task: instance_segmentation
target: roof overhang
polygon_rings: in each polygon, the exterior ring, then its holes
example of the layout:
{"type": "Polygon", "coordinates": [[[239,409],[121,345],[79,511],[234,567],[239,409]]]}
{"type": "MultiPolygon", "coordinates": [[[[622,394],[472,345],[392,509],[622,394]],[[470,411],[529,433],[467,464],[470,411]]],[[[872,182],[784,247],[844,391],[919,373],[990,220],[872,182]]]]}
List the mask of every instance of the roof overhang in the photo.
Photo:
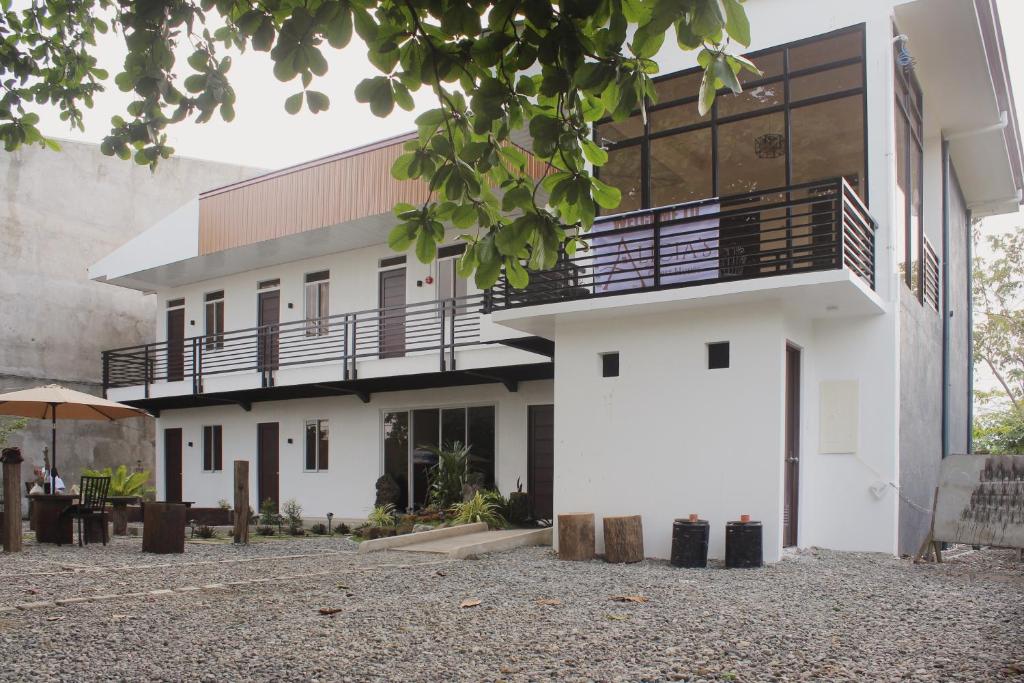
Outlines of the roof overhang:
{"type": "Polygon", "coordinates": [[[925,126],[927,131],[940,131],[949,142],[950,152],[968,205],[976,216],[1016,212],[1021,204],[1022,172],[1022,155],[1016,108],[1010,83],[998,13],[992,0],[915,0],[896,6],[895,13],[898,29],[909,38],[908,46],[915,60],[914,70],[924,93],[925,126]]]}

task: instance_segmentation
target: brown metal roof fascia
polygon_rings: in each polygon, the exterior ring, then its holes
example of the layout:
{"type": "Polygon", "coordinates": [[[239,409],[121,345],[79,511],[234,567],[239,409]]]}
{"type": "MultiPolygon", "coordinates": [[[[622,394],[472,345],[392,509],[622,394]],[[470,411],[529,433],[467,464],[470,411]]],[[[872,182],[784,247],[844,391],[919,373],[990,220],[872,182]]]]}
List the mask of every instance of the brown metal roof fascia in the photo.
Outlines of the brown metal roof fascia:
{"type": "Polygon", "coordinates": [[[993,0],[973,0],[979,21],[985,51],[998,105],[1002,111],[1007,111],[1008,124],[1002,131],[1009,155],[1014,178],[1014,184],[1017,189],[1024,187],[1024,151],[1022,151],[1015,100],[1010,79],[998,9],[993,0]]]}
{"type": "Polygon", "coordinates": [[[217,195],[222,193],[284,176],[347,158],[363,154],[417,138],[415,131],[395,136],[291,166],[266,173],[244,180],[205,191],[200,193],[200,199],[217,195]]]}

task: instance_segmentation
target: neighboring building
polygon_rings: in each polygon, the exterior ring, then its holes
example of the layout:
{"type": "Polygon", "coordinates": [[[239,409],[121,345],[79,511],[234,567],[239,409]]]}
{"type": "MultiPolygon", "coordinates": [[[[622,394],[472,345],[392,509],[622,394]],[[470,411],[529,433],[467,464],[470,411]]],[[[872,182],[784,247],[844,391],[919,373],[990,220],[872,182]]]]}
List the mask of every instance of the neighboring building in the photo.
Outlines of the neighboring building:
{"type": "Polygon", "coordinates": [[[913,551],[925,534],[940,458],[969,447],[969,217],[1017,210],[1021,200],[1021,145],[995,8],[989,0],[848,1],[754,0],[747,3],[764,78],[747,77],[744,94],[722,94],[709,118],[697,117],[695,56],[667,46],[660,56],[659,100],[647,117],[595,126],[611,157],[599,176],[624,190],[621,210],[596,224],[589,249],[534,277],[527,290],[479,292],[454,276],[455,235],[437,263],[426,267],[384,245],[394,202],[422,200],[424,185],[392,182],[387,170],[405,138],[394,139],[210,191],[94,266],[93,278],[158,294],[157,343],[105,353],[107,393],[158,412],[157,463],[161,495],[211,505],[231,491],[231,460],[250,459],[253,500],[296,498],[310,516],[364,517],[374,501],[373,481],[386,472],[400,482],[407,506],[424,502],[429,445],[469,440],[489,479],[506,494],[522,481],[537,518],[568,511],[643,515],[647,554],[667,557],[673,519],[695,511],[712,522],[711,556],[724,555],[724,524],[746,512],[764,523],[765,558],[773,562],[791,545],[892,553],[913,551]]]}
{"type": "MultiPolygon", "coordinates": [[[[202,188],[251,176],[256,170],[178,157],[161,163],[157,171],[103,155],[96,144],[62,141],[60,153],[29,146],[12,153],[0,153],[0,175],[4,186],[0,202],[0,372],[0,391],[11,391],[54,382],[96,395],[102,394],[102,371],[96,360],[102,349],[140,343],[153,340],[156,301],[137,292],[89,281],[87,266],[133,237],[202,188]]],[[[114,423],[62,421],[58,429],[58,468],[68,484],[77,480],[83,468],[141,464],[151,470],[154,460],[152,421],[133,419],[114,423]]],[[[10,437],[11,444],[21,446],[25,457],[23,476],[28,480],[32,467],[42,465],[43,449],[51,444],[50,423],[30,420],[26,429],[10,437]]]]}

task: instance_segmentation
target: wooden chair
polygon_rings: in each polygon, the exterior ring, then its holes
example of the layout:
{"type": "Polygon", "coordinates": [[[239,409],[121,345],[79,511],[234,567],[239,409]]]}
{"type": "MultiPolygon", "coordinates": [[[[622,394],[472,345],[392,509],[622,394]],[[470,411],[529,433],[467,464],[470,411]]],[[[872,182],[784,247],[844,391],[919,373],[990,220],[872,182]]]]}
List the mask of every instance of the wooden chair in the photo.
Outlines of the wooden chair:
{"type": "Polygon", "coordinates": [[[101,535],[103,545],[108,544],[108,531],[106,503],[110,481],[110,477],[102,477],[85,476],[81,478],[79,503],[68,508],[63,514],[78,520],[79,545],[83,546],[83,537],[88,544],[89,520],[99,518],[102,529],[101,535]]]}

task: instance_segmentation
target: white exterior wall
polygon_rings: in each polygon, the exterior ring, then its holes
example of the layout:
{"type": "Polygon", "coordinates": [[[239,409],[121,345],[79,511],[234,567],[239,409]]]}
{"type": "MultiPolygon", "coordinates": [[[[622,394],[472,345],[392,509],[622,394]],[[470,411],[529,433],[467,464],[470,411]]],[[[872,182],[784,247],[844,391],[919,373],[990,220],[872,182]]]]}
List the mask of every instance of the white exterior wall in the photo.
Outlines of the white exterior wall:
{"type": "Polygon", "coordinates": [[[600,521],[603,516],[635,514],[643,515],[645,554],[666,559],[670,553],[672,520],[696,512],[712,524],[710,556],[724,557],[724,523],[746,513],[765,522],[766,560],[778,559],[781,511],[784,339],[781,313],[762,306],[744,306],[631,318],[629,325],[611,325],[604,321],[559,324],[556,334],[555,419],[555,512],[585,511],[597,514],[598,552],[603,552],[600,521]],[[707,370],[707,342],[730,341],[730,368],[707,370]],[[620,377],[603,378],[599,353],[620,352],[620,377]]]}
{"type": "MultiPolygon", "coordinates": [[[[897,260],[890,228],[895,209],[890,189],[895,176],[891,44],[893,2],[824,3],[814,0],[754,0],[745,5],[755,31],[752,52],[857,24],[865,23],[869,209],[880,225],[876,237],[876,290],[887,308],[882,315],[831,319],[824,297],[819,308],[796,313],[766,306],[717,308],[630,318],[626,327],[599,320],[587,323],[556,320],[556,399],[555,512],[594,511],[598,519],[598,546],[601,551],[601,516],[643,514],[646,555],[665,558],[670,554],[672,519],[696,512],[711,522],[710,557],[724,558],[724,524],[745,513],[764,522],[764,558],[770,562],[780,558],[784,471],[785,346],[789,341],[802,349],[799,512],[798,545],[896,553],[898,520],[898,454],[899,384],[897,260]],[[857,449],[849,454],[819,453],[820,384],[832,380],[854,381],[858,391],[857,449]],[[726,340],[731,342],[731,367],[726,370],[707,370],[705,343],[726,340]],[[601,378],[598,353],[620,351],[620,378],[601,378]]],[[[663,74],[693,67],[695,54],[681,52],[667,42],[658,58],[663,74]]],[[[635,315],[643,304],[643,296],[622,301],[635,315]]],[[[933,185],[935,169],[930,169],[925,182],[933,185]]],[[[928,167],[939,162],[929,154],[928,167]]],[[[760,282],[771,290],[771,278],[760,282]]]]}
{"type": "Polygon", "coordinates": [[[278,422],[280,438],[280,501],[293,498],[302,504],[305,518],[323,518],[329,510],[339,519],[363,519],[372,508],[375,497],[374,482],[383,472],[382,414],[389,411],[481,405],[496,405],[495,472],[497,486],[505,494],[515,490],[517,477],[526,483],[527,406],[552,402],[552,381],[521,382],[518,392],[509,392],[499,384],[375,394],[371,403],[365,404],[351,396],[254,403],[250,412],[231,406],[162,411],[157,423],[157,497],[163,500],[165,489],[163,429],[182,427],[183,498],[201,507],[214,507],[220,499],[233,500],[233,460],[249,460],[251,506],[258,510],[257,422],[278,422]],[[329,469],[325,472],[304,472],[304,427],[306,419],[325,418],[329,420],[329,469]],[[223,471],[203,472],[203,429],[207,425],[223,425],[223,471]]]}

